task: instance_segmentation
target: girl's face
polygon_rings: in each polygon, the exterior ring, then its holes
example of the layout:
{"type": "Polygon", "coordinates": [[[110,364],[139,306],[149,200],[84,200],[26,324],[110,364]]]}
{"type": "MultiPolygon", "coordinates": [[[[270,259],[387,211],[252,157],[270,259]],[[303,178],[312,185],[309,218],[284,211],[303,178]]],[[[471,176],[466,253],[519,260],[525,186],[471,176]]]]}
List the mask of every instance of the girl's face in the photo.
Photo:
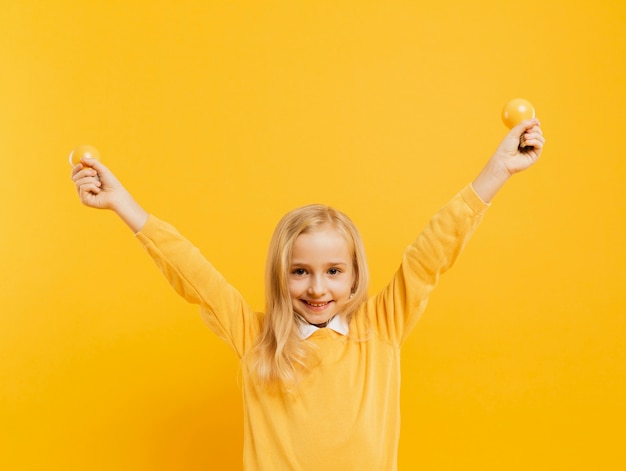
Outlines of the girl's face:
{"type": "Polygon", "coordinates": [[[355,277],[351,252],[351,245],[342,234],[330,225],[325,225],[313,232],[300,234],[294,242],[288,280],[288,286],[294,310],[311,324],[323,324],[329,321],[332,317],[341,312],[350,298],[355,277]]]}

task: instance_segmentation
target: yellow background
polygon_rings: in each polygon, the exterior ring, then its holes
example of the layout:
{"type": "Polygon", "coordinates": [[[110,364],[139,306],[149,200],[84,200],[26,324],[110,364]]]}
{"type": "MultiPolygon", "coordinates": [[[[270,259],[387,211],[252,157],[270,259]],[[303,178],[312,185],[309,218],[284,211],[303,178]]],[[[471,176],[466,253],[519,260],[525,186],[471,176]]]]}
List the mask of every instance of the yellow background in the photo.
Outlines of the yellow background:
{"type": "Polygon", "coordinates": [[[624,469],[626,406],[626,269],[626,151],[626,4],[622,0],[484,1],[85,1],[1,0],[0,9],[0,468],[8,470],[166,470],[239,469],[241,460],[242,420],[237,363],[229,349],[203,327],[195,308],[174,295],[127,228],[112,214],[81,207],[69,177],[68,152],[79,143],[97,145],[103,158],[147,209],[174,224],[200,247],[257,310],[263,307],[263,264],[270,233],[282,213],[303,203],[324,202],[350,214],[362,231],[373,275],[372,292],[388,281],[404,249],[439,206],[476,175],[506,131],[499,117],[505,101],[520,95],[534,102],[548,141],[540,163],[507,184],[455,268],[445,276],[403,354],[401,469],[543,470],[566,469],[624,469]]]}

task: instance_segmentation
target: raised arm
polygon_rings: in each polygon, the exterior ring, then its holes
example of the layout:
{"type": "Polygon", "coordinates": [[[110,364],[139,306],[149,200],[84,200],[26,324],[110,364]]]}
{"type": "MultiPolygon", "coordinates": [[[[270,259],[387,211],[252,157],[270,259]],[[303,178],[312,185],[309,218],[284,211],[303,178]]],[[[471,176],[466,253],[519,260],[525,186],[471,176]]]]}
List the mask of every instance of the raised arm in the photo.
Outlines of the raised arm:
{"type": "Polygon", "coordinates": [[[496,151],[476,178],[472,183],[473,189],[484,202],[489,203],[500,189],[508,180],[511,176],[532,166],[540,157],[545,140],[538,119],[531,119],[523,122],[511,129],[498,147],[496,151]],[[525,149],[520,149],[519,144],[522,136],[525,142],[525,149]]]}
{"type": "Polygon", "coordinates": [[[123,220],[134,233],[176,292],[188,302],[200,305],[202,318],[213,331],[233,348],[239,356],[243,357],[252,344],[259,330],[260,316],[256,315],[237,290],[231,286],[193,244],[186,239],[173,227],[146,212],[135,200],[108,168],[99,161],[85,158],[72,169],[72,177],[82,203],[93,208],[112,210],[123,220]]]}
{"type": "Polygon", "coordinates": [[[81,201],[84,205],[94,208],[112,210],[123,220],[134,233],[140,232],[148,219],[148,213],[136,202],[132,196],[122,185],[109,169],[98,160],[87,158],[83,158],[80,163],[72,168],[72,177],[81,201]]]}

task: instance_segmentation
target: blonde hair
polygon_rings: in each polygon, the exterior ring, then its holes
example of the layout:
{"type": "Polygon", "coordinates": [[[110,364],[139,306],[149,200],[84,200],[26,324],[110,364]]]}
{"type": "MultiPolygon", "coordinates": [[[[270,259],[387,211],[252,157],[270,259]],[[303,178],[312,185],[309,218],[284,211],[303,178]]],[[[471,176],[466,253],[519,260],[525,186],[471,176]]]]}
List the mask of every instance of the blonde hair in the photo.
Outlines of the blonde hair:
{"type": "Polygon", "coordinates": [[[363,243],[356,227],[348,216],[328,206],[314,204],[301,207],[289,212],[280,220],[275,229],[270,243],[266,264],[266,309],[261,334],[253,352],[252,368],[261,384],[282,386],[289,389],[296,383],[299,377],[313,366],[318,359],[311,342],[301,340],[288,286],[288,275],[291,263],[293,246],[296,239],[300,234],[313,232],[328,224],[343,235],[351,248],[354,277],[351,298],[342,314],[349,322],[359,306],[366,300],[369,281],[369,276],[363,243]]]}

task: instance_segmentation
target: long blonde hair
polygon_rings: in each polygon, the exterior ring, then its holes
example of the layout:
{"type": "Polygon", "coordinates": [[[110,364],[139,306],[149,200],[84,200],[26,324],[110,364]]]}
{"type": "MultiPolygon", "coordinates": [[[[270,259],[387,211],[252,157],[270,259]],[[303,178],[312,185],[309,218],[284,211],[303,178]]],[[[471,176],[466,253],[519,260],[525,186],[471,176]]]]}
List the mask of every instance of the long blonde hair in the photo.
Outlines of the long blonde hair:
{"type": "Polygon", "coordinates": [[[351,248],[354,277],[352,296],[343,313],[348,323],[359,306],[366,300],[369,281],[369,274],[362,240],[355,225],[348,216],[328,206],[313,204],[294,209],[285,215],[276,226],[270,243],[266,264],[266,309],[261,334],[253,352],[252,369],[261,383],[267,385],[280,385],[289,389],[295,384],[300,376],[315,364],[317,356],[311,343],[301,339],[288,287],[288,275],[291,263],[293,244],[300,234],[311,232],[324,225],[328,224],[345,237],[351,248]]]}

